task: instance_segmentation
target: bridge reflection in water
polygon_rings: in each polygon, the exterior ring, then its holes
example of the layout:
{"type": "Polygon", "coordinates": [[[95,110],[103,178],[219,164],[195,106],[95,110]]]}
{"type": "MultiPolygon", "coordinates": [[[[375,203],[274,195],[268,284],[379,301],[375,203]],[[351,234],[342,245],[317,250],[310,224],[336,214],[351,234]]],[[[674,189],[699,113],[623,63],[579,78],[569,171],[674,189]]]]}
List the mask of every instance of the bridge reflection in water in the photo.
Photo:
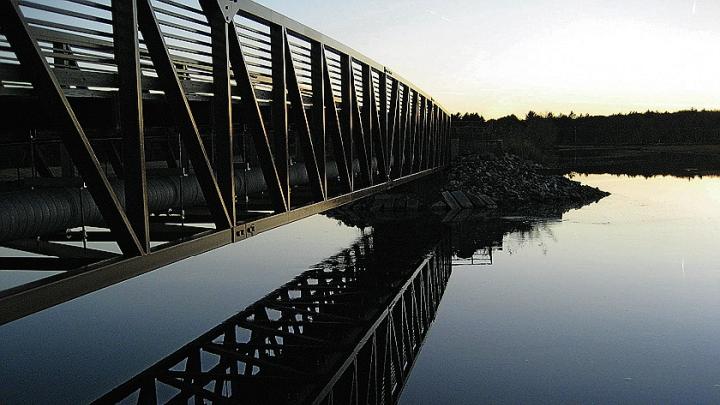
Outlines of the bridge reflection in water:
{"type": "Polygon", "coordinates": [[[376,228],[372,235],[360,238],[353,246],[315,266],[99,399],[98,403],[129,401],[140,403],[207,401],[221,403],[314,403],[321,404],[344,403],[393,403],[397,401],[436,312],[451,273],[451,243],[448,229],[439,226],[428,229],[415,225],[417,232],[403,232],[404,238],[399,237],[396,226],[376,228]]]}

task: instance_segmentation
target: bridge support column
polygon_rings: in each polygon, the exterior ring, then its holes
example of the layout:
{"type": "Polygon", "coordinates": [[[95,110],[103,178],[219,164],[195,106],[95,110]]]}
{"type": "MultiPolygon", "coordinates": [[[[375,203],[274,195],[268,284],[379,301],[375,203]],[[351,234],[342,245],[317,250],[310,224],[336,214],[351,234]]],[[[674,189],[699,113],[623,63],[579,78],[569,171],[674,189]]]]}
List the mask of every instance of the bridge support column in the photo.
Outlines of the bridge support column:
{"type": "Polygon", "coordinates": [[[146,252],[150,249],[149,216],[147,197],[147,185],[145,165],[145,146],[141,78],[138,32],[137,5],[136,0],[112,0],[112,9],[115,61],[118,67],[119,87],[118,97],[119,101],[119,119],[123,142],[123,170],[125,194],[125,207],[128,218],[143,248],[146,252]]]}

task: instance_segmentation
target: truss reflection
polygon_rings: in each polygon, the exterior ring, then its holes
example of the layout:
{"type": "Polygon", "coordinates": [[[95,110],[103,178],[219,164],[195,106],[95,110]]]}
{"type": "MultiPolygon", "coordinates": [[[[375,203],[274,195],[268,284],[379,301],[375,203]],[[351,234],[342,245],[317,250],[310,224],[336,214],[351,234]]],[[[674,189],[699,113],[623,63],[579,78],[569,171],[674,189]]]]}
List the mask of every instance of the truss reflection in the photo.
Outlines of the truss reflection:
{"type": "Polygon", "coordinates": [[[402,239],[397,229],[375,229],[372,235],[363,237],[348,249],[310,269],[101,398],[96,402],[179,403],[210,401],[214,403],[315,403],[320,404],[373,403],[393,403],[397,401],[436,312],[451,273],[451,242],[446,228],[424,233],[404,231],[402,239]]]}

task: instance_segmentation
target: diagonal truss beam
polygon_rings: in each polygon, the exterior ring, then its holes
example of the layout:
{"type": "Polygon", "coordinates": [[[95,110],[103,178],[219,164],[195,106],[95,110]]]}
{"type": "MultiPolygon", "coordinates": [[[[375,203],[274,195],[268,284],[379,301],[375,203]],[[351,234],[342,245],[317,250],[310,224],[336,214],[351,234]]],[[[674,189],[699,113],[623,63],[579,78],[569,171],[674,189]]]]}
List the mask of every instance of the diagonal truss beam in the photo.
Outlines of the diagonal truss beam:
{"type": "Polygon", "coordinates": [[[0,6],[0,24],[20,63],[26,70],[37,93],[42,95],[40,99],[46,103],[50,113],[64,129],[60,135],[71,158],[88,186],[89,190],[105,221],[117,239],[118,244],[125,255],[131,256],[142,255],[145,251],[132,228],[119,200],[110,185],[106,177],[87,137],[70,104],[32,36],[17,3],[13,1],[1,1],[0,6]]]}
{"type": "Polygon", "coordinates": [[[313,104],[312,113],[312,124],[313,144],[315,145],[320,175],[323,181],[323,187],[328,197],[329,195],[327,174],[326,145],[326,133],[325,90],[323,74],[324,58],[320,42],[311,42],[311,71],[312,93],[313,104]]]}
{"type": "Polygon", "coordinates": [[[390,161],[388,142],[389,138],[388,123],[388,106],[387,93],[388,89],[387,86],[388,76],[387,72],[384,71],[379,73],[379,105],[380,105],[378,113],[379,117],[379,124],[383,154],[383,159],[385,163],[383,170],[384,174],[383,179],[386,180],[389,178],[389,169],[390,161]]]}
{"type": "Polygon", "coordinates": [[[420,95],[414,91],[412,104],[411,129],[411,137],[409,145],[410,160],[408,164],[408,169],[411,174],[416,168],[415,164],[417,155],[418,129],[419,131],[419,111],[420,95]]]}
{"type": "Polygon", "coordinates": [[[316,201],[322,201],[326,199],[325,189],[323,185],[324,180],[321,176],[318,161],[313,143],[312,137],[305,110],[302,94],[300,90],[299,84],[290,46],[288,39],[287,32],[283,29],[283,35],[286,63],[286,75],[288,87],[288,93],[294,115],[299,139],[303,154],[312,192],[316,201]]]}
{"type": "Polygon", "coordinates": [[[232,68],[241,98],[239,106],[243,119],[247,122],[254,144],[271,200],[276,211],[281,212],[288,211],[287,201],[271,148],[269,138],[259,106],[243,52],[239,37],[233,23],[233,29],[230,30],[230,57],[232,68]]]}
{"type": "Polygon", "coordinates": [[[401,177],[405,158],[405,143],[407,135],[409,98],[409,87],[403,85],[403,96],[401,101],[398,96],[398,102],[402,107],[401,113],[398,106],[397,128],[396,133],[394,136],[394,143],[393,150],[395,150],[395,160],[392,173],[392,178],[397,178],[401,177]]]}
{"type": "Polygon", "coordinates": [[[388,120],[388,165],[389,163],[388,173],[392,176],[395,172],[395,168],[398,164],[398,160],[395,155],[397,152],[397,148],[395,148],[395,139],[399,132],[398,124],[399,106],[399,82],[394,79],[391,89],[390,112],[388,120]]]}
{"type": "Polygon", "coordinates": [[[362,123],[365,136],[367,154],[370,161],[371,168],[370,185],[374,184],[376,170],[373,169],[372,164],[372,160],[375,156],[374,151],[374,129],[373,106],[375,102],[373,91],[372,68],[368,65],[362,65],[362,72],[363,96],[363,106],[361,111],[362,123]]]}
{"type": "MultiPolygon", "coordinates": [[[[377,161],[377,167],[379,179],[384,182],[387,178],[387,174],[386,170],[387,166],[386,160],[385,145],[383,140],[384,132],[381,116],[381,113],[375,102],[376,98],[374,86],[370,81],[370,100],[372,100],[369,106],[370,110],[371,118],[375,123],[372,127],[372,134],[373,140],[372,144],[375,149],[375,154],[377,161]]],[[[372,79],[371,70],[370,73],[371,81],[372,79]]],[[[382,78],[382,73],[379,77],[382,78]]],[[[381,101],[381,106],[383,105],[381,101]]]]}
{"type": "Polygon", "coordinates": [[[360,177],[363,185],[372,185],[372,165],[370,156],[368,153],[366,138],[366,132],[363,125],[355,83],[355,76],[352,67],[352,58],[348,56],[350,75],[349,74],[350,97],[350,110],[352,125],[353,142],[358,150],[358,157],[360,169],[360,177]]]}
{"type": "Polygon", "coordinates": [[[352,169],[348,161],[342,134],[342,131],[331,80],[327,64],[327,59],[324,46],[322,46],[323,76],[323,81],[325,89],[326,121],[329,125],[330,138],[332,139],[334,156],[337,163],[341,182],[345,190],[351,190],[352,184],[351,179],[352,169]]]}
{"type": "Polygon", "coordinates": [[[167,47],[161,30],[150,0],[138,0],[139,22],[140,29],[157,73],[181,135],[210,213],[218,229],[227,229],[233,226],[216,178],[214,174],[188,101],[167,47]]]}

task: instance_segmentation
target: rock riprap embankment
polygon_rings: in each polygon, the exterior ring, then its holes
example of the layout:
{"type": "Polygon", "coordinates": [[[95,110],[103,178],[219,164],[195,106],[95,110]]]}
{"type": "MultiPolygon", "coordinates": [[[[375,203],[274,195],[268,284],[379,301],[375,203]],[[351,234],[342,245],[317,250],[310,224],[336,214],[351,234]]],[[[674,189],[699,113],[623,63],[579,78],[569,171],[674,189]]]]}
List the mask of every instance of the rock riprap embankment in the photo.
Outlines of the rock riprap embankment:
{"type": "MultiPolygon", "coordinates": [[[[449,192],[461,192],[482,209],[483,202],[489,208],[493,208],[491,202],[496,204],[498,210],[507,211],[538,206],[557,205],[563,206],[585,204],[600,200],[610,194],[606,192],[577,182],[560,175],[546,174],[547,170],[543,166],[510,154],[506,154],[502,156],[489,158],[478,155],[460,156],[453,164],[448,176],[448,182],[444,189],[449,192]]],[[[433,208],[443,208],[444,203],[449,210],[446,201],[436,203],[433,208]]]]}

